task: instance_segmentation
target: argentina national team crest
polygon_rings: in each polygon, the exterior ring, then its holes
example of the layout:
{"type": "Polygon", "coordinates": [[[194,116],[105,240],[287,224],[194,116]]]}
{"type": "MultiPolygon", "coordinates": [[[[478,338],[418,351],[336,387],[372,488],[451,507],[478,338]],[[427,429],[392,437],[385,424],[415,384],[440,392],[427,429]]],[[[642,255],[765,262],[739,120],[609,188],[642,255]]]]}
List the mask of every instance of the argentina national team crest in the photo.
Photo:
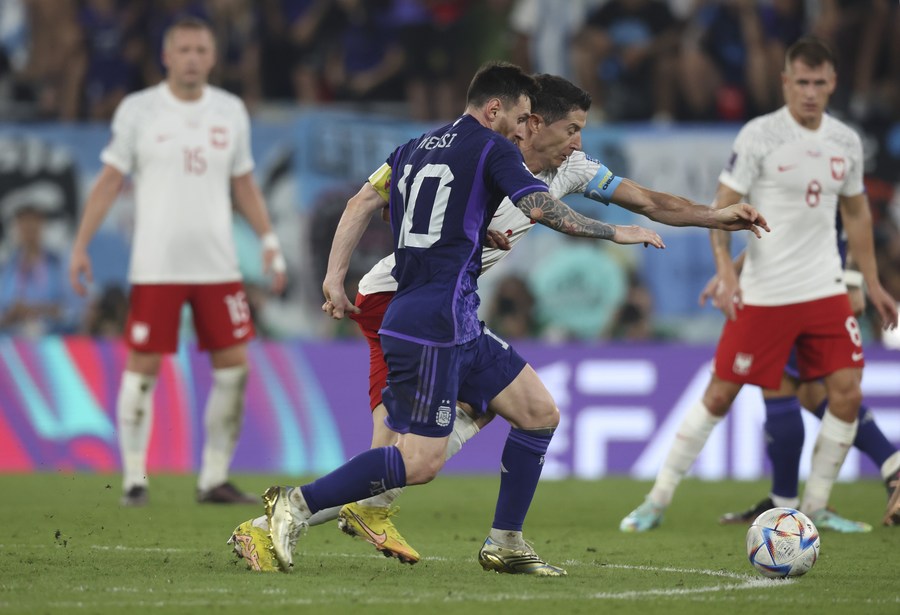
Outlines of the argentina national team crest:
{"type": "Polygon", "coordinates": [[[445,427],[449,425],[451,420],[452,415],[449,406],[444,405],[439,407],[436,416],[436,424],[441,427],[445,427]]]}

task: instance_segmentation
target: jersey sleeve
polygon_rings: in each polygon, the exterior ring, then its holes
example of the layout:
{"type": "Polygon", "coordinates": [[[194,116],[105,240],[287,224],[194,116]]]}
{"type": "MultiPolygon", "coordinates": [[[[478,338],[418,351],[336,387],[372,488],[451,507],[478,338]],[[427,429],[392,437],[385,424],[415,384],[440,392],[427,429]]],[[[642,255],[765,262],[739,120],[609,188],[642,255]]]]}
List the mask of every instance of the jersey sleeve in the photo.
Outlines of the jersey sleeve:
{"type": "Polygon", "coordinates": [[[857,133],[852,132],[852,140],[848,153],[849,159],[849,167],[846,179],[840,189],[839,195],[849,197],[858,195],[864,192],[864,184],[863,180],[864,170],[864,165],[863,150],[861,140],[857,133]]]}
{"type": "Polygon", "coordinates": [[[493,146],[487,156],[485,163],[485,171],[491,184],[508,197],[514,203],[528,194],[541,191],[548,192],[547,185],[534,176],[527,168],[520,152],[513,143],[499,136],[493,143],[493,146]]]}
{"type": "Polygon", "coordinates": [[[736,137],[731,155],[726,166],[719,176],[719,182],[743,195],[747,194],[761,172],[761,155],[757,146],[759,142],[755,137],[755,128],[752,122],[743,127],[736,137]]]}
{"type": "Polygon", "coordinates": [[[234,156],[232,164],[231,173],[232,177],[238,177],[246,174],[252,171],[255,165],[252,155],[250,141],[251,132],[249,116],[245,106],[240,100],[236,106],[236,126],[237,132],[234,156]]]}
{"type": "Polygon", "coordinates": [[[103,163],[111,166],[126,175],[132,173],[134,166],[137,140],[136,131],[137,124],[136,115],[136,109],[132,99],[126,98],[118,107],[114,114],[111,126],[112,135],[110,141],[101,153],[100,158],[103,163]]]}
{"type": "Polygon", "coordinates": [[[389,200],[391,180],[392,175],[389,163],[385,163],[368,177],[368,181],[376,191],[385,201],[389,200]]]}

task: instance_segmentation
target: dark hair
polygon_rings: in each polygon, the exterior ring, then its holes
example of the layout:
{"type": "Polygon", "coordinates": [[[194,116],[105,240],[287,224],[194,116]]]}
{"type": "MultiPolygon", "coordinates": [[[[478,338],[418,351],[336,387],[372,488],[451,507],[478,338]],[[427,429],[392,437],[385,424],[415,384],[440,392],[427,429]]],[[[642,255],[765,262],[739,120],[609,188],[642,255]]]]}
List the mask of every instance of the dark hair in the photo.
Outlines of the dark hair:
{"type": "Polygon", "coordinates": [[[513,105],[524,95],[533,101],[537,88],[535,80],[518,66],[505,62],[494,61],[486,63],[479,68],[472,80],[467,91],[467,105],[479,107],[492,98],[499,98],[505,106],[513,105]]]}
{"type": "Polygon", "coordinates": [[[534,76],[539,88],[532,105],[532,112],[541,116],[546,124],[551,124],[566,117],[571,112],[577,109],[588,111],[592,103],[592,98],[588,93],[564,78],[548,74],[538,74],[534,76]]]}
{"type": "Polygon", "coordinates": [[[187,15],[178,18],[165,31],[163,40],[164,44],[169,41],[173,32],[180,29],[189,30],[205,30],[210,33],[211,37],[215,39],[211,25],[206,21],[197,17],[187,15]]]}
{"type": "Polygon", "coordinates": [[[803,37],[791,45],[786,52],[786,68],[796,60],[800,60],[809,67],[814,68],[826,63],[836,66],[836,62],[834,56],[828,46],[823,42],[813,37],[803,37]]]}

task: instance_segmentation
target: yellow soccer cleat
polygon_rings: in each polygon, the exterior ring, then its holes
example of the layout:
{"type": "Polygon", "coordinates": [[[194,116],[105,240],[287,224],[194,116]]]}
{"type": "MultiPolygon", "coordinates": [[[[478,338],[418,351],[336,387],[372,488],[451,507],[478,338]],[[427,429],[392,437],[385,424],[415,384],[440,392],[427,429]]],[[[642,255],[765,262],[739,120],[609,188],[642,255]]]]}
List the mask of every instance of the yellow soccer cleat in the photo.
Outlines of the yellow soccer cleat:
{"type": "Polygon", "coordinates": [[[227,544],[232,545],[233,550],[239,558],[243,559],[249,569],[259,572],[274,572],[278,570],[277,563],[273,554],[272,542],[267,530],[254,525],[252,519],[240,524],[233,532],[227,544]]]}
{"type": "Polygon", "coordinates": [[[547,563],[538,556],[527,542],[523,548],[510,548],[501,546],[487,538],[479,553],[478,560],[484,570],[502,573],[557,577],[562,576],[567,576],[566,570],[547,563]]]}
{"type": "Polygon", "coordinates": [[[338,518],[339,528],[346,534],[360,538],[370,543],[386,557],[396,557],[402,563],[416,564],[420,558],[419,553],[409,545],[389,518],[398,510],[385,507],[373,507],[352,503],[341,508],[338,518]]]}

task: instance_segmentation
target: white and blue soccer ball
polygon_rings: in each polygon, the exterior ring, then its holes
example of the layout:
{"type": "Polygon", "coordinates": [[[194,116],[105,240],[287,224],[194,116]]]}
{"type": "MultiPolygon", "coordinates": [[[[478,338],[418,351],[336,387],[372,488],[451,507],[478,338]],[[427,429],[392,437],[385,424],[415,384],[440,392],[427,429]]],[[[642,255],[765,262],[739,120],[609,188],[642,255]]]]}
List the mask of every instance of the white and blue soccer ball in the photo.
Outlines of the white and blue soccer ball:
{"type": "Polygon", "coordinates": [[[771,578],[797,577],[805,574],[811,569],[817,560],[820,548],[820,541],[817,529],[810,519],[799,511],[789,508],[773,508],[759,515],[750,527],[747,534],[747,551],[750,562],[761,575],[771,578]]]}

